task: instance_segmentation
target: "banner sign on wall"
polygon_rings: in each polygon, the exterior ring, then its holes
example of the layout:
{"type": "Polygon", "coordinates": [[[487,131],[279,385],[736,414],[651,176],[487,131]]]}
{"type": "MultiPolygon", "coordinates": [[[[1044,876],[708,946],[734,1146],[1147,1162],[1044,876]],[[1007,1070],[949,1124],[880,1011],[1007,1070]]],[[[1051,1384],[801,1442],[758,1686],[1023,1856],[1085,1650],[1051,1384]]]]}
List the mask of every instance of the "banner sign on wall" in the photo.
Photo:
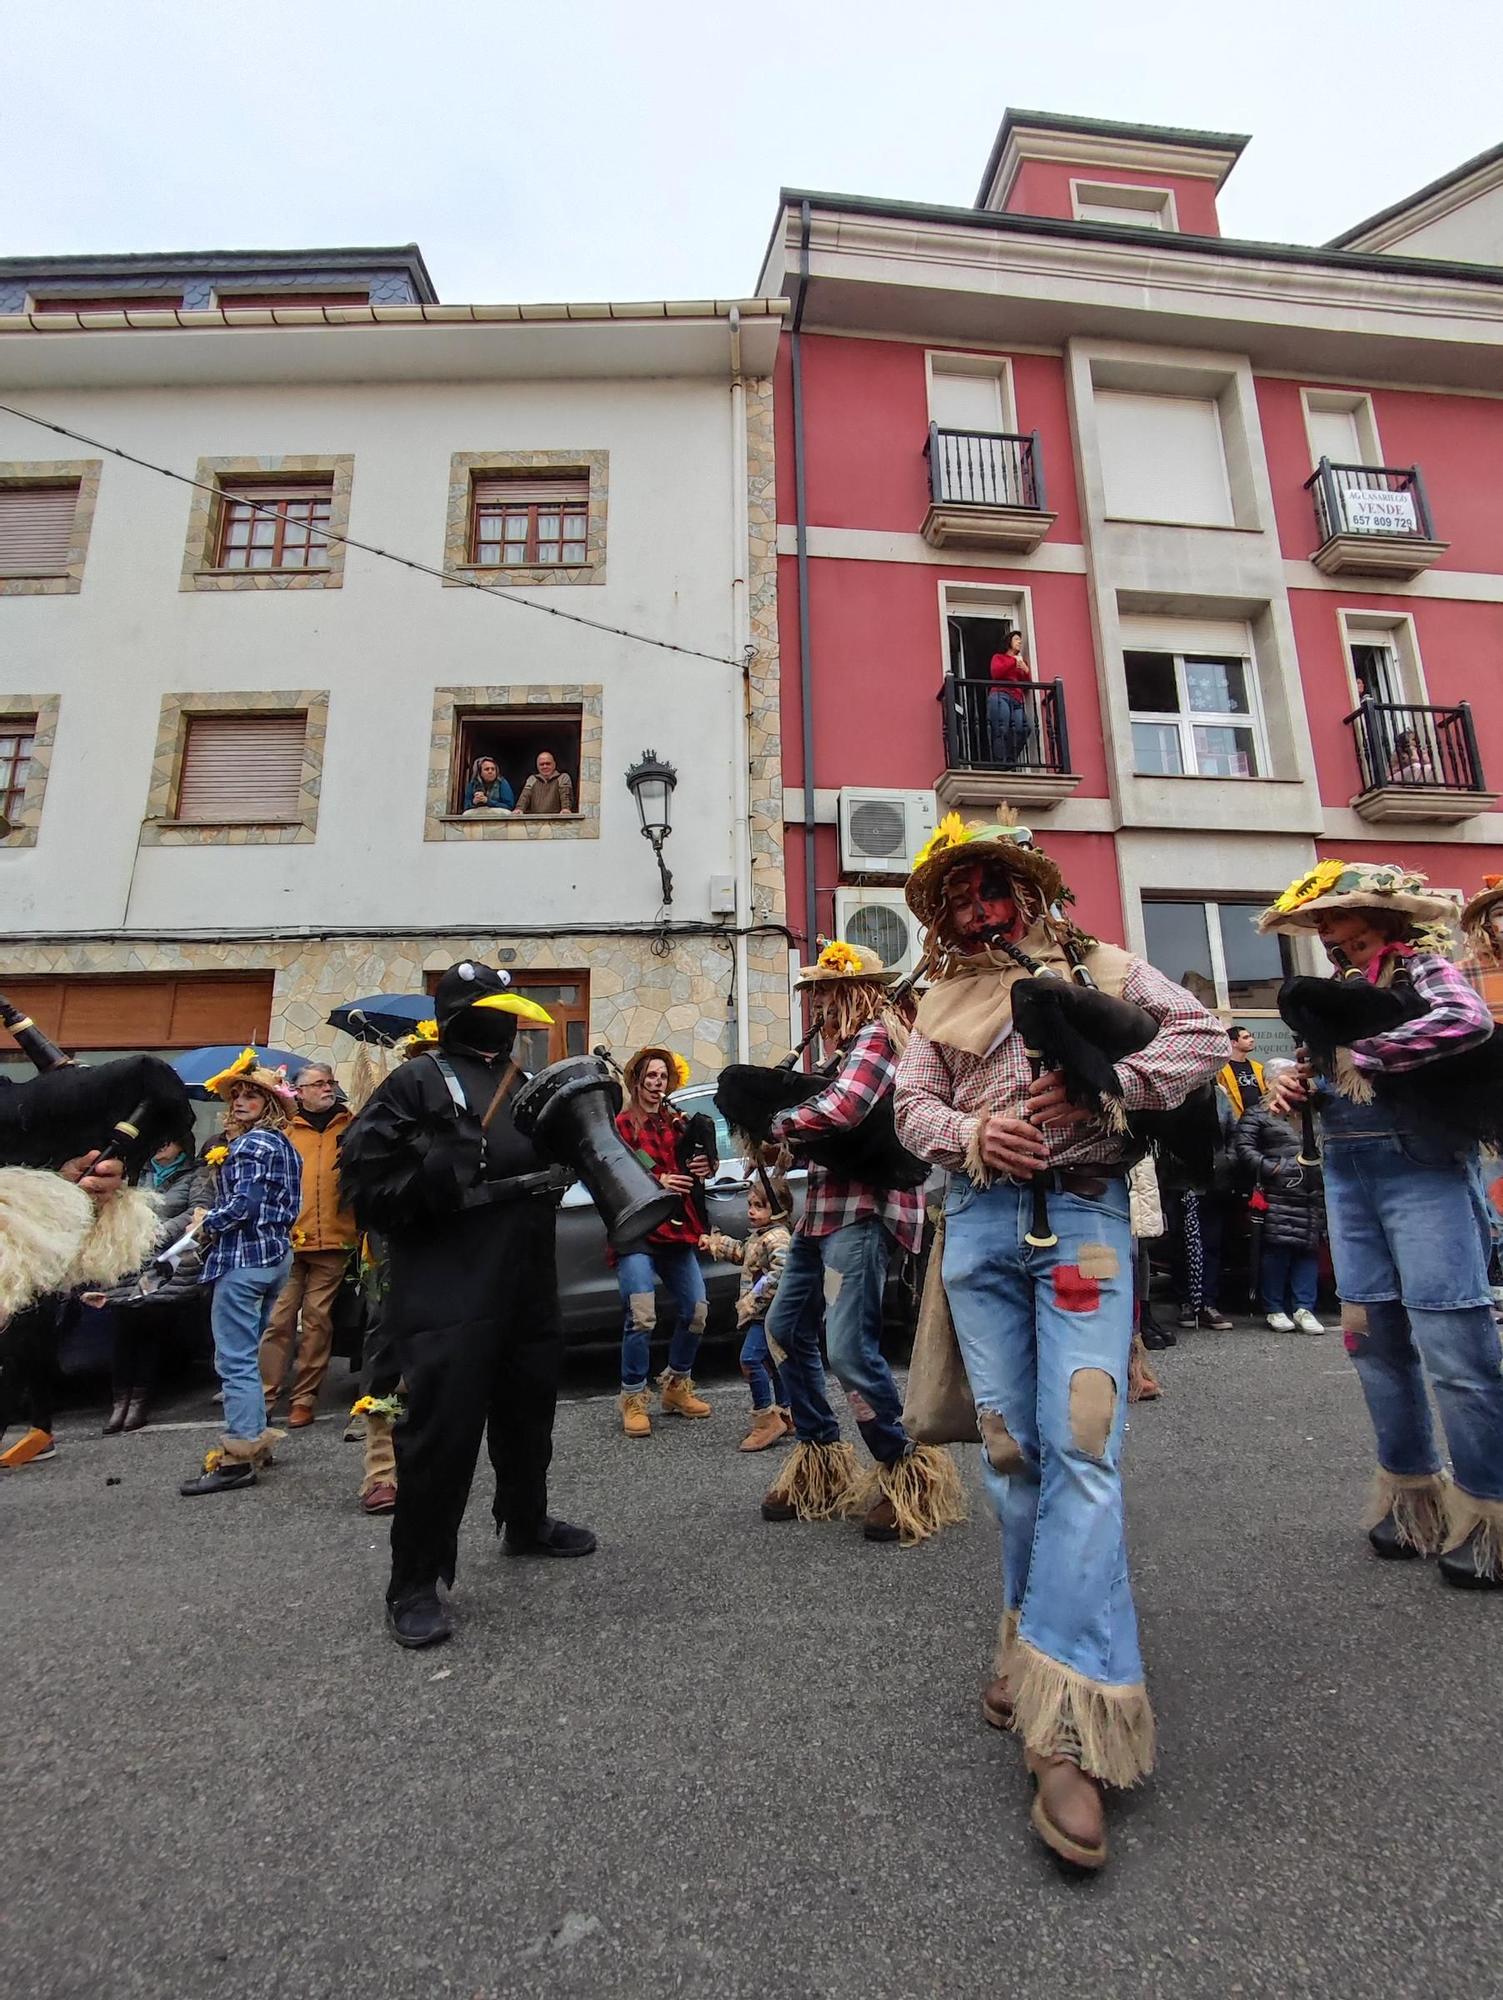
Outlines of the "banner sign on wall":
{"type": "Polygon", "coordinates": [[[1366,534],[1412,535],[1418,532],[1419,522],[1412,492],[1347,488],[1343,492],[1343,508],[1348,532],[1366,534]]]}

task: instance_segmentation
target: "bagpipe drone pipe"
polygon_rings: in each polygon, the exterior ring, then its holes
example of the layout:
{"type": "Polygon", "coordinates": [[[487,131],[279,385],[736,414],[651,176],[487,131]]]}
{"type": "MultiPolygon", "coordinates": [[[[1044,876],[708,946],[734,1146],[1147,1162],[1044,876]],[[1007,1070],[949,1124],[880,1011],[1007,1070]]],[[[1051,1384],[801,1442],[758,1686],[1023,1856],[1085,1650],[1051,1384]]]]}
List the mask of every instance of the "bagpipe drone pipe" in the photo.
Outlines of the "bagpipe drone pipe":
{"type": "MultiPolygon", "coordinates": [[[[1486,1040],[1456,1054],[1442,1054],[1403,1071],[1360,1071],[1377,1099],[1417,1125],[1480,1143],[1503,1144],[1503,1039],[1496,1025],[1486,1040]]],[[[1430,1011],[1410,981],[1401,965],[1390,987],[1373,986],[1360,972],[1345,968],[1335,977],[1295,975],[1284,981],[1277,998],[1280,1015],[1306,1050],[1316,1071],[1340,1092],[1345,1068],[1340,1052],[1372,1036],[1387,1032],[1430,1011]]]]}

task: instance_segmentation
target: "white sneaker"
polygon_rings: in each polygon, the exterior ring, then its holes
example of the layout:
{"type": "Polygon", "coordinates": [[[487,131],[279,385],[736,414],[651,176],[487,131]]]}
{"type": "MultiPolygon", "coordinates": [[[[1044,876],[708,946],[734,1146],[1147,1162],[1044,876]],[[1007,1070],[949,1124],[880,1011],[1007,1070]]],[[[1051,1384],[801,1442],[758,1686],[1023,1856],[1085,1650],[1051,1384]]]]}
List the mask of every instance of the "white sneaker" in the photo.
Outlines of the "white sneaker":
{"type": "Polygon", "coordinates": [[[1295,1321],[1283,1312],[1276,1312],[1266,1315],[1266,1323],[1271,1330],[1283,1333],[1295,1330],[1295,1321]]]}
{"type": "Polygon", "coordinates": [[[1323,1334],[1326,1330],[1323,1325],[1309,1308],[1299,1308],[1293,1316],[1293,1324],[1299,1331],[1309,1334],[1323,1334]]]}

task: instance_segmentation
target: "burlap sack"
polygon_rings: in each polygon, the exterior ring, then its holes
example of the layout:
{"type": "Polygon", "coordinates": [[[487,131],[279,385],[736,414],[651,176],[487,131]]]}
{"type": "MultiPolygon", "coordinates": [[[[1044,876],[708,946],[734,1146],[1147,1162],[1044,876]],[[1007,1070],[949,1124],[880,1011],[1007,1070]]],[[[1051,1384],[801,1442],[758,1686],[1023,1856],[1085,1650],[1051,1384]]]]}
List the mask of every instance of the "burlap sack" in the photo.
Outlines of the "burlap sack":
{"type": "Polygon", "coordinates": [[[938,1445],[979,1441],[980,1437],[972,1394],[957,1342],[942,1277],[945,1224],[942,1216],[935,1228],[917,1320],[903,1414],[904,1428],[915,1441],[938,1445]]]}

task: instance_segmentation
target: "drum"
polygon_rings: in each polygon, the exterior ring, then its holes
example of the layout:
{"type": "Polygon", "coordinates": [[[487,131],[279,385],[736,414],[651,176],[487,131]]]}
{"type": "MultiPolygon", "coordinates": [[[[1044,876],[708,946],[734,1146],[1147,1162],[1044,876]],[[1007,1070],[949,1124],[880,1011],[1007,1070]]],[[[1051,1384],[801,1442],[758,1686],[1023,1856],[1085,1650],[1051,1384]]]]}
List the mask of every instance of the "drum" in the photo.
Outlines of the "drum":
{"type": "Polygon", "coordinates": [[[568,1058],[541,1071],[518,1091],[511,1101],[512,1122],[546,1160],[570,1167],[584,1184],[604,1222],[612,1249],[626,1250],[680,1212],[679,1197],[660,1186],[616,1131],[614,1119],[622,1104],[620,1087],[603,1061],[591,1056],[568,1058]]]}

